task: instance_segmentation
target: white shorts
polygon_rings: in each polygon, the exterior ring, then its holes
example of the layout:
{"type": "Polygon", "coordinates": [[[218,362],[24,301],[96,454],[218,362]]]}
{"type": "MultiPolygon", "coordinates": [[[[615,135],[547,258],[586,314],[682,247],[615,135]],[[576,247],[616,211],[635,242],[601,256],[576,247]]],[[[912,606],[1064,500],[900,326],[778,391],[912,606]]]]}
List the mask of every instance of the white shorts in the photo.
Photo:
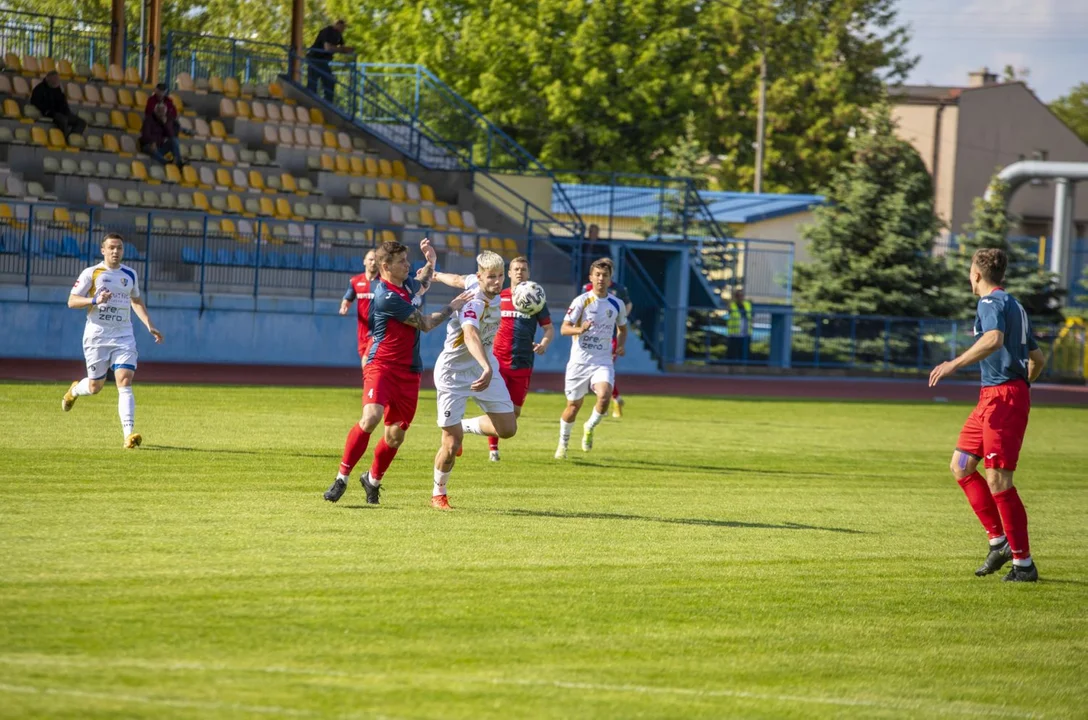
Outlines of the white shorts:
{"type": "Polygon", "coordinates": [[[615,377],[614,365],[610,364],[567,364],[565,379],[565,396],[570,402],[579,400],[592,391],[593,386],[604,382],[614,387],[615,377]]]}
{"type": "Polygon", "coordinates": [[[91,341],[84,341],[84,349],[87,371],[87,377],[93,380],[105,379],[108,369],[128,369],[136,371],[138,356],[134,338],[114,340],[106,339],[98,339],[91,341]]]}
{"type": "Polygon", "coordinates": [[[485,413],[514,413],[514,407],[507,388],[497,368],[492,364],[493,376],[487,388],[479,392],[472,391],[470,385],[477,380],[480,374],[479,367],[465,371],[457,372],[442,371],[436,367],[434,377],[437,394],[437,425],[442,428],[459,424],[464,417],[468,400],[472,398],[485,413]]]}

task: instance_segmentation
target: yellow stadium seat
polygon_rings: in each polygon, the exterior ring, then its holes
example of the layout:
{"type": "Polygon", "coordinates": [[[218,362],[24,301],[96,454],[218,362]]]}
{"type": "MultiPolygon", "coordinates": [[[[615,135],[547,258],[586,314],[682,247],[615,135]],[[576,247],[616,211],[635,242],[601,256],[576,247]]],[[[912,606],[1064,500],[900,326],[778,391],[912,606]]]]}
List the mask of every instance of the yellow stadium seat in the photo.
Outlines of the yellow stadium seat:
{"type": "Polygon", "coordinates": [[[236,78],[226,78],[223,82],[222,92],[229,97],[235,98],[239,97],[241,93],[240,86],[236,78]]]}
{"type": "Polygon", "coordinates": [[[420,224],[425,227],[434,227],[435,223],[433,212],[428,208],[425,207],[420,209],[420,224]]]}
{"type": "Polygon", "coordinates": [[[435,197],[434,192],[432,187],[428,185],[422,185],[420,189],[421,197],[422,202],[435,203],[435,197]]]}
{"type": "Polygon", "coordinates": [[[22,114],[18,103],[15,99],[10,98],[3,100],[3,116],[8,119],[18,120],[22,118],[22,114]]]}
{"type": "Polygon", "coordinates": [[[225,140],[227,136],[224,124],[219,120],[212,120],[210,124],[211,136],[216,139],[225,140]]]}
{"type": "Polygon", "coordinates": [[[266,190],[263,176],[258,170],[250,170],[248,177],[248,181],[249,187],[258,190],[266,190]]]}
{"type": "Polygon", "coordinates": [[[346,157],[339,154],[335,156],[335,171],[339,174],[346,174],[350,172],[350,163],[346,157]]]}
{"type": "Polygon", "coordinates": [[[379,172],[379,165],[376,159],[372,157],[366,157],[364,162],[365,170],[365,174],[370,177],[377,177],[379,172]]]}
{"type": "Polygon", "coordinates": [[[191,165],[185,165],[181,171],[182,183],[187,186],[191,187],[195,187],[199,186],[199,177],[196,169],[191,165]]]}
{"type": "Polygon", "coordinates": [[[222,79],[217,76],[210,76],[208,82],[209,92],[221,94],[224,92],[224,84],[222,79]]]}
{"type": "Polygon", "coordinates": [[[281,174],[281,186],[284,192],[293,194],[298,192],[298,187],[294,176],[287,173],[281,174]]]}
{"type": "Polygon", "coordinates": [[[209,204],[206,195],[202,192],[195,192],[193,195],[193,203],[194,209],[206,212],[210,210],[209,204]]]}
{"type": "Polygon", "coordinates": [[[338,150],[338,145],[336,135],[333,131],[325,131],[323,134],[323,143],[325,148],[332,150],[338,150]]]}
{"type": "Polygon", "coordinates": [[[321,157],[321,170],[331,172],[335,171],[335,161],[332,155],[323,154],[321,157]]]}
{"type": "Polygon", "coordinates": [[[459,254],[464,254],[464,252],[460,237],[455,234],[450,234],[446,236],[447,247],[448,247],[450,251],[456,252],[459,254]]]}
{"type": "Polygon", "coordinates": [[[275,200],[275,216],[280,219],[288,219],[293,218],[289,201],[286,198],[280,197],[275,200]]]}
{"type": "MultiPolygon", "coordinates": [[[[173,184],[180,184],[182,181],[182,177],[181,172],[175,164],[168,164],[165,169],[166,181],[173,184]]],[[[186,168],[191,167],[187,165],[186,168]]]]}
{"type": "Polygon", "coordinates": [[[117,97],[120,105],[125,108],[130,108],[135,107],[134,95],[130,89],[122,87],[117,90],[117,97]]]}
{"type": "Polygon", "coordinates": [[[57,61],[57,71],[61,78],[67,80],[71,79],[75,75],[72,64],[69,60],[64,59],[57,61]]]}
{"type": "Polygon", "coordinates": [[[5,53],[4,60],[4,64],[7,69],[17,73],[22,71],[22,65],[21,58],[16,53],[5,53]]]}
{"type": "Polygon", "coordinates": [[[395,233],[391,230],[383,230],[381,233],[381,242],[396,242],[397,238],[395,233]]]}
{"type": "Polygon", "coordinates": [[[45,128],[40,126],[31,127],[31,142],[34,144],[44,146],[48,146],[48,134],[45,128]]]}
{"type": "Polygon", "coordinates": [[[217,186],[230,188],[233,185],[230,171],[222,167],[215,170],[215,181],[217,186]]]}
{"type": "Polygon", "coordinates": [[[261,197],[259,200],[259,215],[270,217],[276,214],[275,204],[271,198],[265,197],[261,197]]]}
{"type": "Polygon", "coordinates": [[[222,159],[218,145],[211,143],[207,143],[205,146],[205,157],[208,162],[215,163],[220,163],[222,159]]]}
{"type": "Polygon", "coordinates": [[[57,207],[53,211],[53,217],[52,217],[54,224],[64,226],[66,227],[70,225],[71,221],[71,216],[69,211],[67,208],[57,207]]]}
{"type": "Polygon", "coordinates": [[[109,64],[107,71],[107,80],[112,84],[124,84],[124,72],[120,66],[116,64],[109,64]]]}
{"type": "Polygon", "coordinates": [[[124,131],[128,129],[127,120],[124,113],[119,110],[110,110],[110,123],[111,127],[124,131]]]}
{"type": "Polygon", "coordinates": [[[464,228],[462,219],[459,211],[451,209],[447,214],[447,219],[450,226],[458,229],[462,229],[464,228]]]}
{"type": "Polygon", "coordinates": [[[38,59],[32,56],[24,56],[22,59],[22,70],[24,74],[36,77],[42,73],[38,59]]]}
{"type": "Polygon", "coordinates": [[[310,118],[312,124],[321,125],[325,125],[325,120],[323,114],[320,109],[316,108],[311,108],[309,112],[310,118]]]}
{"type": "Polygon", "coordinates": [[[407,200],[404,188],[401,183],[391,183],[391,199],[395,202],[401,203],[407,200]]]}
{"type": "Polygon", "coordinates": [[[353,155],[350,160],[351,175],[360,176],[365,174],[365,165],[362,159],[353,155]]]}
{"type": "Polygon", "coordinates": [[[124,82],[130,85],[137,86],[141,84],[141,81],[138,69],[134,67],[130,67],[125,69],[124,78],[124,82]]]}
{"type": "Polygon", "coordinates": [[[503,243],[505,252],[508,257],[515,257],[519,255],[520,251],[516,242],[510,238],[504,238],[503,243]]]}
{"type": "Polygon", "coordinates": [[[252,112],[249,103],[243,100],[239,100],[236,104],[236,109],[237,117],[247,119],[252,118],[252,112]]]}
{"type": "Polygon", "coordinates": [[[400,160],[394,160],[391,165],[392,176],[403,181],[407,179],[407,172],[404,163],[400,160]]]}
{"type": "Polygon", "coordinates": [[[283,88],[277,83],[272,82],[268,86],[268,90],[271,97],[278,100],[282,100],[284,96],[283,88]]]}
{"type": "Polygon", "coordinates": [[[240,198],[236,194],[227,195],[227,210],[232,214],[245,214],[243,204],[240,198]]]}
{"type": "Polygon", "coordinates": [[[142,127],[143,118],[142,114],[132,111],[127,114],[127,124],[129,130],[137,133],[141,131],[142,127]]]}
{"type": "Polygon", "coordinates": [[[389,178],[393,176],[392,165],[389,160],[383,158],[378,160],[379,168],[379,175],[382,177],[389,178]]]}
{"type": "Polygon", "coordinates": [[[102,138],[103,146],[103,151],[111,153],[119,153],[120,149],[117,137],[116,135],[106,133],[102,138]]]}
{"type": "Polygon", "coordinates": [[[47,57],[39,58],[39,66],[41,74],[46,74],[57,71],[56,62],[51,58],[47,57]]]}
{"type": "Polygon", "coordinates": [[[132,162],[132,179],[136,181],[149,182],[148,172],[146,166],[142,161],[137,160],[132,162]]]}
{"type": "Polygon", "coordinates": [[[108,80],[108,73],[105,67],[98,63],[94,63],[91,68],[91,75],[94,80],[104,82],[108,80]]]}
{"type": "Polygon", "coordinates": [[[382,180],[377,183],[377,194],[380,199],[391,200],[392,198],[391,192],[388,184],[382,180]]]}
{"type": "Polygon", "coordinates": [[[68,147],[64,133],[58,128],[50,128],[48,136],[48,144],[51,149],[64,149],[68,147]]]}
{"type": "Polygon", "coordinates": [[[150,98],[148,93],[143,90],[136,90],[134,94],[134,103],[133,108],[141,112],[145,110],[150,98]]]}
{"type": "Polygon", "coordinates": [[[221,234],[232,236],[232,237],[237,235],[237,230],[234,221],[230,219],[223,219],[220,224],[220,228],[221,234]]]}

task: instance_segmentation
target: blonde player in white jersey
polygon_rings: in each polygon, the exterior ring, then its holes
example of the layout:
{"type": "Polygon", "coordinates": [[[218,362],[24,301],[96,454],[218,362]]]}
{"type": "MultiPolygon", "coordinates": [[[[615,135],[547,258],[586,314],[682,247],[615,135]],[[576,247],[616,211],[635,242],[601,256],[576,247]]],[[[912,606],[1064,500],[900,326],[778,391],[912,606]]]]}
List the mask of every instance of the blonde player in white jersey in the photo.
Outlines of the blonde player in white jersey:
{"type": "MultiPolygon", "coordinates": [[[[450,509],[447,494],[447,484],[457,457],[460,453],[464,431],[506,439],[514,436],[517,430],[517,419],[506,385],[499,377],[499,366],[491,348],[500,323],[500,295],[504,281],[504,261],[498,254],[488,251],[477,255],[477,274],[464,276],[436,272],[433,280],[458,288],[475,291],[475,295],[448,321],[446,342],[434,368],[434,380],[437,392],[438,424],[442,430],[442,442],[435,459],[432,507],[445,510],[450,509]],[[469,397],[487,414],[462,423],[469,397]]],[[[433,252],[427,242],[424,252],[428,259],[433,252]]]]}
{"type": "Polygon", "coordinates": [[[102,239],[101,248],[104,261],[83,271],[72,288],[67,307],[86,311],[87,317],[83,340],[87,376],[81,380],[73,382],[62,400],[62,409],[68,413],[80,396],[97,394],[103,389],[108,369],[113,369],[119,394],[118,409],[123,431],[124,448],[133,449],[141,444],[142,436],[134,431],[135,405],[132,386],[138,356],[130,312],[134,312],[159,344],[164,338],[151,321],[139,290],[139,285],[135,271],[122,263],[124,242],[120,235],[111,232],[102,239]]]}
{"type": "Polygon", "coordinates": [[[572,429],[586,394],[592,391],[597,397],[592,414],[583,427],[582,451],[592,450],[594,429],[607,414],[615,378],[612,344],[612,337],[616,336],[616,356],[624,356],[627,333],[627,322],[625,305],[609,292],[613,271],[613,262],[603,257],[591,265],[589,279],[593,289],[576,297],[569,307],[560,330],[562,335],[574,338],[565,376],[565,391],[567,405],[561,417],[559,444],[554,458],[565,459],[572,429]]]}

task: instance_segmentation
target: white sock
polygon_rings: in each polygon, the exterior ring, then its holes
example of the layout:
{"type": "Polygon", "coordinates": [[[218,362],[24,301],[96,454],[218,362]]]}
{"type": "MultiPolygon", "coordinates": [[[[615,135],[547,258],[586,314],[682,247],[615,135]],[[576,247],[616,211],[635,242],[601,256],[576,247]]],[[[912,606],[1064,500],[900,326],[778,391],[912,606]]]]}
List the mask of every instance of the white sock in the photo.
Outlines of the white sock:
{"type": "Polygon", "coordinates": [[[86,377],[79,381],[78,385],[70,392],[74,397],[93,395],[91,388],[89,378],[86,377]]]}
{"type": "Polygon", "coordinates": [[[568,446],[574,423],[570,423],[566,422],[561,419],[560,422],[560,445],[564,447],[568,446]]]}
{"type": "Polygon", "coordinates": [[[118,387],[118,410],[124,434],[126,438],[132,433],[134,428],[135,406],[135,401],[132,388],[131,386],[118,387]]]}
{"type": "Polygon", "coordinates": [[[603,420],[605,416],[600,414],[595,407],[588,421],[586,422],[585,427],[587,429],[592,429],[596,427],[603,420]]]}
{"type": "Polygon", "coordinates": [[[432,496],[448,495],[447,494],[446,486],[451,473],[440,471],[437,467],[434,470],[434,486],[432,496]]]}
{"type": "Polygon", "coordinates": [[[476,435],[485,435],[480,428],[480,422],[482,417],[470,418],[462,421],[462,428],[463,432],[476,435]]]}
{"type": "Polygon", "coordinates": [[[990,547],[996,547],[1006,542],[1006,537],[1007,536],[1003,535],[997,538],[993,538],[989,540],[990,547]]]}
{"type": "Polygon", "coordinates": [[[1030,567],[1033,563],[1032,559],[1030,556],[1026,558],[1018,559],[1014,558],[1012,562],[1013,565],[1019,567],[1030,567]]]}

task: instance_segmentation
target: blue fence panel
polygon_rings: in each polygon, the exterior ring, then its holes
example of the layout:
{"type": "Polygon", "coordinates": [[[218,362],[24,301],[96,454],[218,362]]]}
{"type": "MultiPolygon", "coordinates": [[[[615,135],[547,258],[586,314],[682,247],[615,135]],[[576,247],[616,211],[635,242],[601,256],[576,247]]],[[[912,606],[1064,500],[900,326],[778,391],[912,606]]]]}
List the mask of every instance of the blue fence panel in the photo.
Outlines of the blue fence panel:
{"type": "Polygon", "coordinates": [[[109,22],[89,21],[71,17],[51,16],[4,9],[0,11],[0,54],[14,53],[20,56],[30,56],[57,60],[66,59],[74,64],[97,64],[108,65],[110,46],[110,26],[109,22]]]}

